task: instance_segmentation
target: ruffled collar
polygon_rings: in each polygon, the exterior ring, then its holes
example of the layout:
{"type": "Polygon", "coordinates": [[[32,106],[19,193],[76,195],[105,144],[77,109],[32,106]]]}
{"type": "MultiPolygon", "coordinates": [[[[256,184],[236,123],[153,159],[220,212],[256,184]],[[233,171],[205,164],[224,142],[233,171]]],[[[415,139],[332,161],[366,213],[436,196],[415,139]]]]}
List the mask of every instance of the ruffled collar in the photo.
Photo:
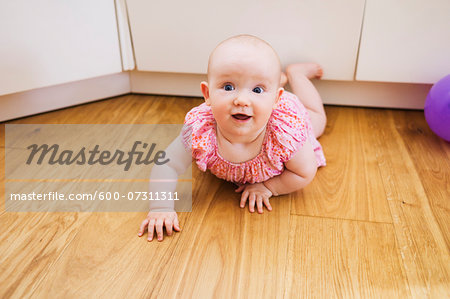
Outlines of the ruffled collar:
{"type": "Polygon", "coordinates": [[[232,162],[226,159],[220,154],[217,139],[217,124],[214,119],[214,125],[213,123],[212,128],[210,136],[211,143],[213,146],[214,150],[219,158],[228,164],[237,166],[241,165],[245,163],[251,163],[258,159],[259,159],[259,157],[265,154],[265,150],[267,146],[268,136],[269,136],[268,131],[271,125],[270,122],[270,118],[268,122],[266,125],[266,129],[265,129],[263,141],[259,152],[256,156],[246,161],[237,163],[236,162],[232,162]]]}

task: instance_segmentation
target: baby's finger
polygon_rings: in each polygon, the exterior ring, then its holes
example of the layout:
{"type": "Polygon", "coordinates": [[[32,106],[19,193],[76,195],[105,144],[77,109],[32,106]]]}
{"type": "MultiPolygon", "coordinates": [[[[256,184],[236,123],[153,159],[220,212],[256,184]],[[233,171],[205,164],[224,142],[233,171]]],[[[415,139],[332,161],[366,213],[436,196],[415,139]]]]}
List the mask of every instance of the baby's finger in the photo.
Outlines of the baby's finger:
{"type": "Polygon", "coordinates": [[[256,203],[257,205],[257,209],[258,213],[262,214],[263,212],[263,201],[261,196],[257,196],[256,203]]]}
{"type": "Polygon", "coordinates": [[[181,231],[181,230],[178,219],[179,218],[175,217],[174,222],[174,229],[177,231],[181,231]]]}
{"type": "Polygon", "coordinates": [[[250,193],[249,200],[249,211],[253,213],[254,212],[254,208],[256,199],[256,196],[253,192],[251,195],[250,193]]]}
{"type": "Polygon", "coordinates": [[[248,191],[244,191],[242,194],[241,198],[240,207],[243,208],[244,208],[248,197],[249,192],[248,191]]]}
{"type": "Polygon", "coordinates": [[[148,241],[152,241],[154,233],[155,223],[155,219],[151,219],[149,222],[148,227],[148,241]]]}
{"type": "Polygon", "coordinates": [[[145,229],[148,225],[149,221],[147,218],[141,223],[140,228],[138,234],[139,237],[141,237],[145,231],[145,229]]]}
{"type": "Polygon", "coordinates": [[[156,223],[156,230],[158,241],[162,241],[163,239],[163,219],[158,219],[156,223]]]}
{"type": "Polygon", "coordinates": [[[173,223],[171,219],[166,219],[165,221],[165,225],[168,237],[169,236],[173,235],[172,234],[172,231],[173,223]]]}
{"type": "Polygon", "coordinates": [[[245,185],[243,185],[239,186],[236,190],[235,188],[235,192],[241,192],[243,189],[244,191],[245,185]]]}
{"type": "Polygon", "coordinates": [[[269,198],[264,197],[263,200],[265,205],[270,212],[272,209],[271,204],[270,206],[269,198]]]}

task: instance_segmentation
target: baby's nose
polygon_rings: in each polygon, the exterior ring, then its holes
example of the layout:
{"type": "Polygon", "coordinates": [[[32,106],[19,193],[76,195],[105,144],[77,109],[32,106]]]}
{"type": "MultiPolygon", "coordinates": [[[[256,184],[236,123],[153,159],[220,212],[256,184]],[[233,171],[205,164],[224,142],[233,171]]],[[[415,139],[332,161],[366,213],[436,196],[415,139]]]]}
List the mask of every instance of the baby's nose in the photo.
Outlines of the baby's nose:
{"type": "Polygon", "coordinates": [[[235,105],[240,106],[248,106],[250,103],[249,97],[247,95],[243,94],[240,94],[235,98],[234,103],[235,105]]]}

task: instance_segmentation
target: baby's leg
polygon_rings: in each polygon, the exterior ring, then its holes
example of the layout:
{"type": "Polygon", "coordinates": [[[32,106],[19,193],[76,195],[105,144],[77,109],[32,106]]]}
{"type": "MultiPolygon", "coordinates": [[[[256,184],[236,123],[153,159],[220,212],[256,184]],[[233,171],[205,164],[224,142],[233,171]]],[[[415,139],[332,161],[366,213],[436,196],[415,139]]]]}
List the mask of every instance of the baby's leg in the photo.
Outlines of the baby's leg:
{"type": "Polygon", "coordinates": [[[286,74],[288,81],[293,93],[298,97],[308,111],[311,119],[313,128],[316,138],[322,135],[325,129],[327,119],[321,97],[309,79],[314,78],[320,78],[323,74],[323,69],[317,64],[309,63],[290,64],[286,69],[286,74]]]}

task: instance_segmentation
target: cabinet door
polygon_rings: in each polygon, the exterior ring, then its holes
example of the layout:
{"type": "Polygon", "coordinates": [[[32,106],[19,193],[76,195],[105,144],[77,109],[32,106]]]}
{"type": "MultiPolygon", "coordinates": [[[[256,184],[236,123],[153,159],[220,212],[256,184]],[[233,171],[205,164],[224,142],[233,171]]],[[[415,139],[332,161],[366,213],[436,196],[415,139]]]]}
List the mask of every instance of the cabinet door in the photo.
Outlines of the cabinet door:
{"type": "Polygon", "coordinates": [[[110,74],[117,73],[122,71],[114,3],[112,0],[66,0],[62,1],[54,0],[15,0],[13,1],[2,1],[2,6],[0,10],[0,94],[5,94],[74,81],[110,74]]]}
{"type": "Polygon", "coordinates": [[[269,42],[278,53],[283,64],[298,62],[318,62],[324,67],[324,79],[353,80],[364,6],[364,0],[347,0],[344,5],[341,1],[295,0],[279,0],[242,1],[238,0],[220,1],[197,0],[185,1],[178,0],[166,1],[127,0],[128,9],[138,71],[147,71],[206,74],[208,56],[218,43],[228,37],[245,33],[255,35],[269,42]]]}
{"type": "Polygon", "coordinates": [[[433,83],[450,73],[450,0],[367,0],[357,71],[356,80],[422,83],[433,83]]]}

